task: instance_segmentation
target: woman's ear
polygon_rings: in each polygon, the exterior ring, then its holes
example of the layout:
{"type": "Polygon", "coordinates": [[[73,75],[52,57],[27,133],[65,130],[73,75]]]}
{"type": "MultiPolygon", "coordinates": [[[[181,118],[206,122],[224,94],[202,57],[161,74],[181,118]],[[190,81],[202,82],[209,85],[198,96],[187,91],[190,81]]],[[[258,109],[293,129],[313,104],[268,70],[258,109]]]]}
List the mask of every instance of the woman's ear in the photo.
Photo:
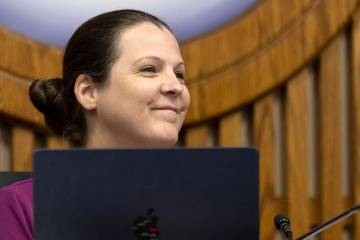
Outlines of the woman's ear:
{"type": "Polygon", "coordinates": [[[86,110],[96,110],[97,106],[97,91],[96,84],[92,81],[91,77],[85,74],[81,74],[76,78],[74,86],[74,92],[78,102],[79,102],[82,107],[86,110]]]}

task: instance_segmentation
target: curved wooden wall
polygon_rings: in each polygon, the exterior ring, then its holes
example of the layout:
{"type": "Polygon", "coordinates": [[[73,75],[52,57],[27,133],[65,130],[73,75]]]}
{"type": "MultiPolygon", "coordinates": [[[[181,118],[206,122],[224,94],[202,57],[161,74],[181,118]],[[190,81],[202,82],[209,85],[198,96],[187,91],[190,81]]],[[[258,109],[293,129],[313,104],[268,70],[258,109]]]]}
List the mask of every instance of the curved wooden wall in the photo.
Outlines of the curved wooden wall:
{"type": "Polygon", "coordinates": [[[20,119],[33,124],[44,126],[42,117],[32,106],[28,99],[28,87],[31,80],[61,76],[62,50],[57,48],[38,43],[27,38],[11,32],[5,28],[0,27],[0,92],[1,99],[0,104],[1,112],[13,118],[20,119]]]}
{"type": "MultiPolygon", "coordinates": [[[[360,203],[360,23],[359,3],[355,0],[263,0],[245,14],[222,28],[198,38],[182,44],[181,48],[187,67],[187,79],[192,101],[190,110],[183,130],[182,141],[185,146],[256,146],[260,151],[260,239],[273,240],[275,236],[272,219],[276,213],[281,212],[290,216],[296,237],[355,203],[360,203]]],[[[31,170],[31,152],[35,146],[66,146],[62,140],[48,135],[41,116],[31,105],[26,94],[30,79],[60,76],[62,50],[40,44],[0,27],[0,64],[0,169],[31,170]]],[[[338,225],[322,235],[322,239],[342,239],[346,235],[350,239],[360,239],[360,216],[355,217],[338,225]]]]}
{"type": "Polygon", "coordinates": [[[252,101],[259,96],[282,84],[296,71],[314,57],[339,30],[349,18],[355,9],[356,1],[322,0],[291,1],[269,0],[260,2],[253,10],[236,22],[227,26],[219,31],[194,41],[184,44],[182,48],[185,61],[189,68],[187,75],[189,79],[189,87],[192,98],[192,106],[187,119],[187,123],[194,123],[206,120],[235,109],[252,101]]]}
{"type": "Polygon", "coordinates": [[[62,50],[57,48],[44,45],[14,33],[2,27],[0,29],[0,124],[0,170],[29,171],[32,169],[32,152],[37,147],[47,147],[54,148],[68,146],[67,142],[50,134],[45,127],[43,118],[32,105],[28,96],[28,89],[31,81],[35,79],[55,77],[61,75],[62,50]]]}
{"type": "MultiPolygon", "coordinates": [[[[276,213],[282,212],[290,216],[296,237],[354,204],[359,203],[359,155],[358,144],[359,133],[358,72],[359,65],[358,52],[358,19],[355,14],[358,9],[358,2],[354,0],[272,1],[262,1],[244,16],[221,29],[205,36],[182,45],[183,54],[189,70],[187,77],[192,99],[190,112],[187,119],[184,131],[184,141],[186,146],[241,146],[253,145],[260,149],[260,208],[261,216],[260,239],[275,239],[272,219],[276,213]]],[[[359,217],[355,217],[354,222],[348,221],[328,230],[322,235],[322,239],[342,239],[347,236],[351,239],[360,239],[359,217]]]]}

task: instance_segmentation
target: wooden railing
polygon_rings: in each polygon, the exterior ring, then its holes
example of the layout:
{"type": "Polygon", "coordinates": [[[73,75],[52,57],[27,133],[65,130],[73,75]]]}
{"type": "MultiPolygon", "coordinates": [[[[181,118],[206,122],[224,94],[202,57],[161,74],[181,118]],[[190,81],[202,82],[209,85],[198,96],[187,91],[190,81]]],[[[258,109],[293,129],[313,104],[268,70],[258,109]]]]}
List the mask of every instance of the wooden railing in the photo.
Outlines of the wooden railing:
{"type": "MultiPolygon", "coordinates": [[[[182,51],[187,67],[188,88],[191,94],[191,106],[182,133],[181,143],[188,147],[239,146],[256,146],[260,152],[260,239],[269,240],[276,239],[272,220],[275,213],[282,212],[291,218],[296,237],[356,203],[360,203],[360,9],[356,0],[263,0],[237,19],[218,30],[182,44],[182,51]]],[[[59,76],[61,67],[61,50],[39,44],[2,28],[0,34],[0,50],[0,110],[2,122],[1,129],[0,160],[0,169],[29,170],[31,165],[31,152],[34,146],[63,146],[62,140],[49,135],[44,125],[41,115],[34,110],[27,97],[27,88],[31,79],[59,76]]],[[[321,237],[326,240],[351,239],[360,239],[360,216],[356,216],[325,232],[321,237]]]]}

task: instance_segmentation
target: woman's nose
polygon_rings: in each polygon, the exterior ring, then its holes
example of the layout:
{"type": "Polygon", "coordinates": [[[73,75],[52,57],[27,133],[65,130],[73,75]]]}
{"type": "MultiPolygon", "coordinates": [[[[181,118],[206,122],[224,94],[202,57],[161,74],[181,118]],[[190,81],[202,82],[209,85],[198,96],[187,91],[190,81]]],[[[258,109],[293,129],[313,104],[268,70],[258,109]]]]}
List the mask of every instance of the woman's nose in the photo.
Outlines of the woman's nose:
{"type": "Polygon", "coordinates": [[[161,90],[162,93],[165,94],[177,96],[181,94],[184,90],[184,83],[183,85],[174,73],[173,74],[169,74],[165,79],[165,80],[162,85],[161,90]]]}

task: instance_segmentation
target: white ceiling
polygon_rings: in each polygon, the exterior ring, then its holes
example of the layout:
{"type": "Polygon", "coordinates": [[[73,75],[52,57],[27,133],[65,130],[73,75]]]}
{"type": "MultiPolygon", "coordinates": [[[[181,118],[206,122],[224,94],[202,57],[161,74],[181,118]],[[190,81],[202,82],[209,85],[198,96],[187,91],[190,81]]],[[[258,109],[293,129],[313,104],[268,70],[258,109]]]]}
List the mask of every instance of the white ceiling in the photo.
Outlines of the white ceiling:
{"type": "Polygon", "coordinates": [[[245,10],[256,2],[256,0],[184,0],[180,1],[174,0],[74,0],[0,0],[0,25],[3,25],[15,31],[32,37],[43,42],[59,46],[64,46],[67,40],[73,32],[81,23],[94,16],[100,13],[117,9],[122,9],[129,8],[143,10],[153,14],[159,17],[170,25],[178,39],[182,41],[189,39],[218,27],[238,16],[245,10]]]}

